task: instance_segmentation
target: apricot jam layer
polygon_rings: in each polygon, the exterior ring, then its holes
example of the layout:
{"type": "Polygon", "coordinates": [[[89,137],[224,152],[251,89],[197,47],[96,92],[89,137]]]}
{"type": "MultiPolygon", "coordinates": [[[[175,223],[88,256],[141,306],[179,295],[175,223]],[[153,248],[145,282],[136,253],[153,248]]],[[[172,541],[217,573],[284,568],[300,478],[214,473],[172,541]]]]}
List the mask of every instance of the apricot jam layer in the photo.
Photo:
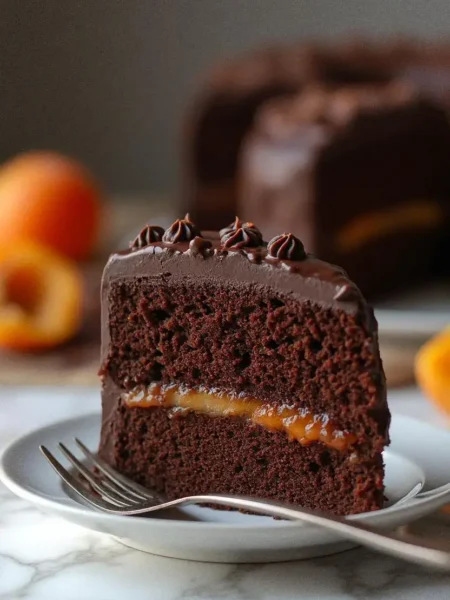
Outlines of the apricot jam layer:
{"type": "Polygon", "coordinates": [[[221,392],[199,389],[189,389],[176,385],[162,385],[154,383],[147,387],[136,389],[122,394],[122,399],[128,407],[139,407],[143,408],[160,407],[171,409],[173,415],[193,411],[214,416],[225,416],[245,418],[269,430],[286,432],[291,439],[295,439],[303,445],[307,445],[316,442],[321,442],[337,450],[344,451],[356,441],[356,437],[349,432],[340,430],[333,424],[325,414],[317,415],[307,411],[284,405],[277,406],[251,398],[243,397],[234,397],[221,392]]]}

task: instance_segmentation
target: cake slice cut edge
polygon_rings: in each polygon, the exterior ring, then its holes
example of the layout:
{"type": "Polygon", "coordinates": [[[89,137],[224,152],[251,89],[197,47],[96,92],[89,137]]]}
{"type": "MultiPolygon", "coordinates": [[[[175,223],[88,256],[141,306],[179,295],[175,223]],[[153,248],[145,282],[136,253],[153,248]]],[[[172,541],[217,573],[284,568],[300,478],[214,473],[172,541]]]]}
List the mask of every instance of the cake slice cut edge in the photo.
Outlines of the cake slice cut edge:
{"type": "Polygon", "coordinates": [[[389,414],[383,370],[379,355],[376,323],[360,292],[341,269],[306,254],[300,241],[289,233],[278,236],[266,245],[254,224],[237,221],[219,233],[200,233],[188,218],[177,222],[164,233],[147,232],[127,251],[113,254],[105,268],[102,290],[102,393],[103,411],[100,454],[109,464],[134,480],[171,498],[200,493],[234,493],[273,499],[340,514],[351,514],[380,509],[384,501],[382,450],[388,442],[389,414]]]}

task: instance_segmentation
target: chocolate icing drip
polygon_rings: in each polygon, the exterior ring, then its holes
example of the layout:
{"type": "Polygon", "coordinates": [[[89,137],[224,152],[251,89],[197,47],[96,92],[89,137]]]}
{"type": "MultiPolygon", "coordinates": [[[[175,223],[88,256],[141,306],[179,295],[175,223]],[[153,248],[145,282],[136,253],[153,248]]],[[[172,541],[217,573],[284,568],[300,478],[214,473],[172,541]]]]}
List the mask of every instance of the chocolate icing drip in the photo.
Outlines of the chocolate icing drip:
{"type": "Polygon", "coordinates": [[[193,255],[201,255],[204,257],[211,255],[213,251],[212,249],[212,245],[211,241],[210,241],[198,236],[196,236],[189,244],[189,249],[193,255]]]}
{"type": "Polygon", "coordinates": [[[187,242],[194,239],[196,237],[202,237],[201,233],[195,225],[190,219],[189,214],[186,214],[185,219],[177,219],[165,232],[162,238],[163,243],[174,244],[181,242],[187,242]]]}
{"type": "Polygon", "coordinates": [[[244,223],[236,216],[235,222],[220,231],[221,242],[223,247],[229,249],[238,249],[246,247],[256,247],[262,245],[263,243],[262,235],[258,228],[255,227],[253,223],[244,223]]]}
{"type": "Polygon", "coordinates": [[[150,225],[146,225],[137,236],[134,241],[130,243],[130,249],[139,249],[147,246],[153,243],[161,241],[164,234],[164,230],[162,227],[150,225]]]}
{"type": "Polygon", "coordinates": [[[269,242],[267,248],[268,256],[274,258],[281,260],[289,260],[293,261],[298,260],[303,260],[307,257],[302,241],[290,233],[285,233],[272,238],[269,242]]]}

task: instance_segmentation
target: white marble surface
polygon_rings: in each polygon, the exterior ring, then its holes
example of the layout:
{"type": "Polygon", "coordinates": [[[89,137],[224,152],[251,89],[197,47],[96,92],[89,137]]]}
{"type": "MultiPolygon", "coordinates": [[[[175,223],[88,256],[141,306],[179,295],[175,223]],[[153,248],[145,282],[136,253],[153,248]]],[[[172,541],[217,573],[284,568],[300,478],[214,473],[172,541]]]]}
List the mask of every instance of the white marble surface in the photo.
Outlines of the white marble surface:
{"type": "MultiPolygon", "coordinates": [[[[0,600],[32,599],[37,600],[139,600],[243,599],[248,600],[267,599],[286,600],[296,598],[322,600],[404,600],[448,600],[450,596],[450,576],[431,572],[360,549],[325,558],[294,563],[236,566],[186,562],[149,555],[129,549],[103,535],[95,534],[40,512],[31,505],[13,496],[0,485],[0,600]]],[[[90,389],[67,389],[63,392],[52,389],[3,388],[0,392],[0,446],[22,432],[59,419],[94,411],[99,407],[98,391],[90,389]]],[[[391,409],[434,422],[443,421],[415,391],[404,390],[391,399],[391,409]]],[[[415,525],[416,530],[450,538],[450,517],[438,516],[415,525]]]]}

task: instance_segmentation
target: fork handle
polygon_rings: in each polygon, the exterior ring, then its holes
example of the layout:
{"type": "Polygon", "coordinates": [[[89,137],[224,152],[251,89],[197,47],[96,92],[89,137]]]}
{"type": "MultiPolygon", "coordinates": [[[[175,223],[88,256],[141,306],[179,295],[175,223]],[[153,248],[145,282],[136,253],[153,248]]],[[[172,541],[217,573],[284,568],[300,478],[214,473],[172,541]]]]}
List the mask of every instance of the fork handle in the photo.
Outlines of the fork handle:
{"type": "Polygon", "coordinates": [[[257,500],[242,496],[211,495],[194,496],[177,500],[167,503],[168,505],[214,504],[246,510],[265,515],[284,518],[290,520],[299,520],[332,531],[349,540],[353,541],[377,551],[410,561],[415,563],[445,570],[450,570],[450,545],[439,540],[404,534],[400,535],[393,532],[381,532],[377,529],[348,520],[343,517],[330,515],[304,508],[295,509],[288,505],[273,501],[257,500]]]}

